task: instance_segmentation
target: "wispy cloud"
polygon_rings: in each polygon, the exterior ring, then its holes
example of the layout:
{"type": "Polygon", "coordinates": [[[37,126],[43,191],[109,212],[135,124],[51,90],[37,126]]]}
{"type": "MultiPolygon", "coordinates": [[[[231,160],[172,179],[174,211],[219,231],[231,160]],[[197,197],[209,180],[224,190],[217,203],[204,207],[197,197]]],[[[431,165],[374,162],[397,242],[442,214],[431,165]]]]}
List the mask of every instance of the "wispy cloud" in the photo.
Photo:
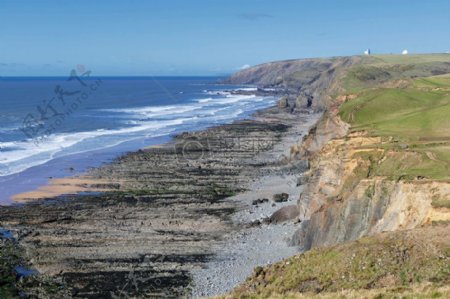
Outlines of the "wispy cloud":
{"type": "Polygon", "coordinates": [[[238,15],[239,18],[247,20],[252,21],[269,18],[272,18],[273,16],[269,14],[265,13],[247,12],[246,12],[238,15]]]}

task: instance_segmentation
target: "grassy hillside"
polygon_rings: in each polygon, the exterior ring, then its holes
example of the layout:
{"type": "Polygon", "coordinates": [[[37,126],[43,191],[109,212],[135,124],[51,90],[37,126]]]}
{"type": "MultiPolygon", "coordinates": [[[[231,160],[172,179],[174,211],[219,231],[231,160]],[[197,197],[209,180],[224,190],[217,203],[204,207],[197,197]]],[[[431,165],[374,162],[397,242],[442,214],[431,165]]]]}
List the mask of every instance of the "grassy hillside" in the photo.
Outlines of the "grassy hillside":
{"type": "Polygon", "coordinates": [[[450,54],[444,53],[440,53],[438,54],[423,54],[401,55],[376,55],[370,56],[373,60],[372,64],[412,64],[431,63],[436,62],[441,63],[446,62],[450,62],[450,54]]]}
{"type": "Polygon", "coordinates": [[[439,180],[450,180],[450,75],[445,75],[411,80],[402,88],[375,88],[362,91],[357,94],[357,98],[343,104],[340,111],[341,118],[352,125],[351,131],[365,131],[374,136],[383,136],[386,140],[382,147],[393,150],[389,156],[379,158],[380,163],[375,164],[372,174],[394,178],[413,179],[417,178],[439,180]]]}
{"type": "MultiPolygon", "coordinates": [[[[363,57],[360,63],[351,66],[345,70],[345,78],[339,81],[346,96],[336,95],[337,100],[344,101],[339,108],[339,116],[350,125],[351,136],[381,136],[382,143],[362,143],[354,153],[367,162],[362,176],[355,172],[357,180],[380,177],[393,181],[433,181],[450,182],[450,54],[436,55],[420,55],[396,56],[386,55],[363,57]]],[[[441,220],[442,223],[407,231],[389,232],[330,247],[317,248],[268,267],[258,267],[249,279],[231,294],[230,298],[450,298],[450,223],[441,220]]],[[[450,207],[450,198],[440,198],[432,196],[432,205],[442,211],[450,207]]],[[[352,219],[351,211],[342,211],[336,218],[347,217],[352,219]]],[[[316,231],[324,228],[326,224],[315,226],[316,231]]],[[[324,222],[333,222],[337,219],[325,218],[324,222]]],[[[336,206],[347,199],[341,198],[336,206]]]]}
{"type": "Polygon", "coordinates": [[[450,237],[448,233],[449,224],[403,232],[387,233],[336,246],[312,250],[285,260],[266,268],[257,268],[252,276],[241,286],[234,291],[231,298],[309,298],[313,296],[317,298],[397,298],[398,294],[404,294],[406,298],[447,298],[450,294],[450,237]]]}
{"type": "MultiPolygon", "coordinates": [[[[351,132],[363,131],[372,136],[384,136],[384,142],[378,146],[386,149],[381,155],[379,151],[365,152],[366,158],[373,162],[370,176],[381,176],[396,180],[411,180],[420,179],[450,181],[450,75],[431,76],[413,79],[408,78],[407,71],[396,75],[395,79],[385,82],[383,87],[368,87],[367,82],[355,80],[354,70],[370,70],[374,67],[382,71],[394,69],[401,70],[405,65],[414,70],[419,74],[441,72],[450,62],[450,54],[441,55],[395,56],[379,56],[373,57],[371,63],[348,70],[348,77],[353,85],[348,90],[355,93],[356,98],[345,103],[340,108],[340,115],[343,120],[351,124],[351,132]],[[397,84],[400,79],[402,84],[397,84]]],[[[450,208],[450,198],[436,198],[433,202],[434,207],[445,207],[450,208]]],[[[378,85],[383,85],[377,76],[378,85]]]]}
{"type": "Polygon", "coordinates": [[[433,54],[431,55],[379,55],[364,57],[361,63],[349,69],[343,85],[350,92],[357,92],[369,88],[379,87],[387,82],[391,83],[396,80],[398,85],[400,80],[422,77],[436,76],[450,73],[450,54],[433,54]]]}

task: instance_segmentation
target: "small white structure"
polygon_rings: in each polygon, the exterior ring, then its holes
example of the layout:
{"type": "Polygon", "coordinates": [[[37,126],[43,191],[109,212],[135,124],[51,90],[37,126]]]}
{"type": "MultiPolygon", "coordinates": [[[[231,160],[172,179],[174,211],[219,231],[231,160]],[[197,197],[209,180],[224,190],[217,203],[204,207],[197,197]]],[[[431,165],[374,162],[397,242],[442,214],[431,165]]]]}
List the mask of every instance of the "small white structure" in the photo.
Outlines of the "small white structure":
{"type": "Polygon", "coordinates": [[[364,55],[370,55],[371,53],[370,49],[368,49],[364,51],[364,55]]]}
{"type": "Polygon", "coordinates": [[[408,53],[409,53],[407,49],[406,49],[402,51],[402,55],[408,55],[408,53]]]}

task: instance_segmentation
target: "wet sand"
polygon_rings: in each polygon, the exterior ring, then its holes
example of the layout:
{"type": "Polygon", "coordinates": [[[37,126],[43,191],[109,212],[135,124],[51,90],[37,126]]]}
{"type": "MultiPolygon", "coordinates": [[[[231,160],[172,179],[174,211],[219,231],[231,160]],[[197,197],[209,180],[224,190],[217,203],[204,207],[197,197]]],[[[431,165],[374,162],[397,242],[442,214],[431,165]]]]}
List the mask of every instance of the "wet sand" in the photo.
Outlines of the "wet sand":
{"type": "Polygon", "coordinates": [[[73,195],[85,192],[105,192],[112,191],[120,186],[120,181],[93,179],[89,177],[69,177],[67,178],[51,179],[48,184],[40,187],[33,191],[20,193],[13,196],[12,199],[16,202],[23,203],[41,199],[47,199],[65,195],[73,195]]]}

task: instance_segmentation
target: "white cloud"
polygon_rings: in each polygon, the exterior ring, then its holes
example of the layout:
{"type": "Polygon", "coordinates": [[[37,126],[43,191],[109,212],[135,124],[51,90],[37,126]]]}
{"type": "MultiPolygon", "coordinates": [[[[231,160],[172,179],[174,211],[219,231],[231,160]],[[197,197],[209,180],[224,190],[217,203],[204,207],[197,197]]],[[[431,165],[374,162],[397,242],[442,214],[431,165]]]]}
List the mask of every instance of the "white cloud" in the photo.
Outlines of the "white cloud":
{"type": "Polygon", "coordinates": [[[249,64],[246,64],[242,66],[237,69],[243,70],[247,69],[251,67],[249,64]]]}

